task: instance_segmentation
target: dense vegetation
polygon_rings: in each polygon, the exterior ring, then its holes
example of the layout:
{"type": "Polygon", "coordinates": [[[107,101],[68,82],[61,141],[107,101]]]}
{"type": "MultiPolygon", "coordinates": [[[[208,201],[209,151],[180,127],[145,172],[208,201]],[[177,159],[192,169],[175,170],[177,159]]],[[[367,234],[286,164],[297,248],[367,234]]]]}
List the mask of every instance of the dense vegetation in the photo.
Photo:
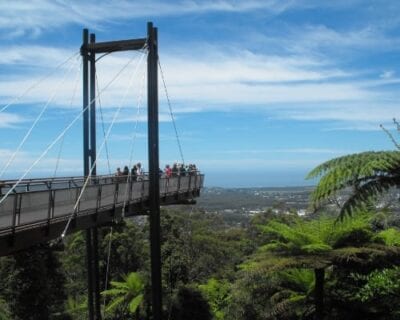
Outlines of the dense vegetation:
{"type": "MultiPolygon", "coordinates": [[[[340,221],[333,215],[320,212],[306,217],[299,217],[295,213],[277,214],[271,210],[253,216],[249,225],[234,227],[223,220],[223,216],[196,211],[178,210],[162,212],[162,246],[164,303],[165,319],[250,319],[399,319],[400,309],[397,303],[400,293],[400,271],[398,267],[400,260],[400,221],[394,213],[363,209],[340,221]]],[[[38,246],[29,251],[0,259],[0,270],[2,281],[0,287],[0,319],[86,319],[86,275],[84,234],[77,233],[68,237],[65,243],[56,243],[38,246]]],[[[142,219],[120,222],[111,229],[106,227],[100,229],[100,269],[104,319],[149,319],[150,308],[148,223],[142,219]],[[107,280],[106,275],[109,244],[111,253],[107,280]]]]}

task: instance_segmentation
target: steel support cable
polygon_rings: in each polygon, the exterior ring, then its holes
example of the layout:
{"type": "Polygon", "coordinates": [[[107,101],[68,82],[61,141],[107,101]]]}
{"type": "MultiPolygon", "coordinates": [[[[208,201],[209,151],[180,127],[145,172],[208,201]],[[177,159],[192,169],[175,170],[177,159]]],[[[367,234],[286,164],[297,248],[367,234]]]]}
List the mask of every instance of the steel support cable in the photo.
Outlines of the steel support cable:
{"type": "MultiPolygon", "coordinates": [[[[81,69],[81,68],[83,64],[81,63],[76,75],[74,82],[75,83],[72,96],[70,101],[69,108],[71,108],[73,104],[74,99],[75,99],[78,86],[79,82],[80,84],[79,77],[81,69]]],[[[53,178],[55,178],[57,173],[61,156],[64,144],[64,140],[65,136],[63,136],[61,140],[60,146],[56,162],[55,170],[54,171],[53,178]]]]}
{"type": "Polygon", "coordinates": [[[164,89],[167,101],[167,103],[169,107],[170,115],[172,120],[175,133],[179,150],[181,158],[183,164],[185,163],[181,145],[180,140],[177,129],[174,115],[173,113],[171,104],[167,88],[164,75],[163,70],[161,66],[160,60],[158,57],[158,63],[160,71],[161,77],[163,84],[164,89]]]}
{"type": "Polygon", "coordinates": [[[107,84],[98,95],[91,100],[79,113],[70,123],[54,140],[45,150],[38,158],[25,172],[18,180],[9,191],[5,194],[3,196],[0,200],[0,206],[4,200],[9,196],[21,182],[30,172],[34,166],[44,158],[47,154],[54,146],[69,130],[81,117],[83,113],[87,110],[92,102],[96,100],[98,96],[106,90],[120,75],[128,66],[134,59],[133,57],[119,71],[107,84]]]}
{"type": "MultiPolygon", "coordinates": [[[[102,129],[103,135],[104,140],[105,138],[106,133],[105,130],[104,119],[103,114],[101,100],[99,95],[98,101],[100,113],[101,119],[102,129]]],[[[109,154],[108,145],[106,141],[105,147],[107,160],[108,171],[111,176],[111,169],[109,157],[109,154]]],[[[100,89],[98,81],[97,73],[95,74],[97,90],[100,91],[100,89]]]]}
{"type": "Polygon", "coordinates": [[[18,146],[8,161],[2,169],[0,173],[0,179],[4,174],[5,172],[9,167],[15,158],[17,154],[23,146],[40,120],[47,109],[58,93],[60,89],[62,84],[66,81],[67,76],[71,70],[72,70],[75,65],[76,64],[71,64],[71,65],[66,71],[64,74],[62,81],[59,82],[50,98],[47,101],[42,108],[41,112],[38,115],[18,146]]]}
{"type": "Polygon", "coordinates": [[[129,90],[132,85],[133,79],[137,72],[139,66],[143,60],[145,55],[143,54],[138,62],[134,71],[129,81],[129,83],[121,101],[121,103],[114,114],[112,121],[107,131],[106,135],[106,139],[104,139],[96,155],[96,159],[90,167],[89,174],[86,178],[79,195],[73,208],[73,212],[70,216],[64,229],[61,235],[61,238],[64,238],[71,222],[77,209],[78,205],[87,186],[91,178],[92,172],[97,163],[98,157],[101,153],[103,148],[104,148],[105,142],[108,138],[119,114],[122,108],[129,90]]]}
{"type": "Polygon", "coordinates": [[[76,52],[71,56],[56,66],[56,67],[43,77],[29,87],[21,94],[15,98],[10,102],[4,106],[0,109],[0,114],[8,108],[16,103],[28,93],[37,86],[52,75],[59,69],[68,62],[76,56],[77,56],[81,53],[79,52],[80,51],[76,52]]]}
{"type": "MultiPolygon", "coordinates": [[[[136,119],[134,128],[133,132],[134,132],[131,142],[129,160],[129,168],[131,168],[133,160],[133,155],[134,147],[137,135],[137,129],[139,120],[141,105],[144,93],[146,71],[144,69],[142,80],[142,82],[137,102],[137,106],[136,119]]],[[[124,201],[122,211],[122,215],[124,218],[125,214],[126,201],[128,190],[128,182],[131,177],[131,171],[130,169],[127,177],[125,190],[124,201]]]]}
{"type": "MultiPolygon", "coordinates": [[[[142,84],[139,95],[137,103],[137,111],[135,124],[134,131],[134,135],[132,138],[130,156],[129,165],[129,169],[132,165],[134,143],[136,139],[137,127],[139,119],[140,113],[141,100],[143,96],[145,80],[145,70],[143,73],[142,84]]],[[[111,225],[110,230],[110,237],[109,241],[107,254],[106,271],[104,291],[108,289],[108,281],[110,265],[111,250],[112,242],[113,227],[111,225]]],[[[127,179],[127,184],[125,190],[124,202],[122,210],[122,216],[125,217],[126,196],[127,198],[128,182],[131,176],[131,172],[130,170],[127,179]]],[[[106,297],[104,297],[103,302],[103,318],[105,315],[106,297]]]]}

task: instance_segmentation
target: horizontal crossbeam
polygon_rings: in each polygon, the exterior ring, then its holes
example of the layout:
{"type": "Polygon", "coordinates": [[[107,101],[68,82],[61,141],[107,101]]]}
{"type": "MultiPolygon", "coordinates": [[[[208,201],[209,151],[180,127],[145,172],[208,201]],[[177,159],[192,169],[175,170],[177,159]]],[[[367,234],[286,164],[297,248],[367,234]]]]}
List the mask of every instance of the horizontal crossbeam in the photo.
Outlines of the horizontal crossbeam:
{"type": "Polygon", "coordinates": [[[81,50],[81,54],[84,54],[85,52],[102,53],[106,53],[122,51],[139,50],[144,48],[147,40],[146,38],[141,38],[137,39],[123,40],[116,41],[102,42],[90,43],[86,45],[82,45],[81,50]]]}

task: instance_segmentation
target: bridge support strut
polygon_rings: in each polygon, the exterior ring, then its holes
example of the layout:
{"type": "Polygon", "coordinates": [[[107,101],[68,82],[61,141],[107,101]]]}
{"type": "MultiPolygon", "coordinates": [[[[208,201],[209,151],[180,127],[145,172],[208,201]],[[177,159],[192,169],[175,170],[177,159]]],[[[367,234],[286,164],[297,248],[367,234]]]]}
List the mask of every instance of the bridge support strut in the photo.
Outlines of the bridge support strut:
{"type": "MultiPolygon", "coordinates": [[[[83,29],[83,44],[81,48],[81,52],[83,59],[83,105],[84,111],[83,116],[84,176],[90,175],[90,168],[92,168],[91,175],[96,175],[96,168],[95,164],[96,154],[95,102],[95,53],[107,53],[111,52],[143,49],[147,44],[148,54],[147,64],[148,82],[148,138],[149,178],[150,239],[151,255],[152,305],[153,320],[162,320],[162,290],[161,267],[160,220],[159,152],[158,105],[158,49],[157,30],[150,21],[147,25],[147,38],[96,43],[94,34],[91,35],[89,44],[88,29],[83,29]],[[89,72],[89,61],[90,63],[90,82],[88,76],[89,72]],[[89,93],[89,82],[90,84],[90,103],[88,97],[89,93]]],[[[100,319],[98,256],[97,249],[97,228],[87,229],[86,235],[88,268],[88,296],[89,320],[100,319]]]]}
{"type": "MultiPolygon", "coordinates": [[[[96,117],[95,113],[96,85],[95,52],[91,52],[87,50],[89,43],[89,33],[87,29],[83,29],[83,43],[81,51],[83,62],[83,153],[83,158],[84,176],[88,177],[89,175],[96,176],[96,117]],[[90,92],[90,101],[89,98],[89,90],[90,92]]],[[[101,320],[99,277],[98,244],[98,234],[97,227],[93,227],[86,230],[87,273],[88,293],[88,308],[89,320],[101,320]]],[[[90,45],[95,45],[95,34],[90,34],[90,45]]]]}

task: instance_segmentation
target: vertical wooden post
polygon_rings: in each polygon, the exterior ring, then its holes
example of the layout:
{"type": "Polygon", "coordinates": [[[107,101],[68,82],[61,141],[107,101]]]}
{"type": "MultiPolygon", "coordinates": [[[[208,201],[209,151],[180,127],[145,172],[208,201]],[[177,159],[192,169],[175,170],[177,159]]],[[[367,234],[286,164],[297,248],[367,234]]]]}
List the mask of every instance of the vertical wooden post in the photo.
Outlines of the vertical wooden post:
{"type": "Polygon", "coordinates": [[[152,306],[154,320],[162,320],[162,294],[161,271],[160,225],[160,221],[159,166],[159,143],[158,120],[158,81],[157,77],[158,65],[158,55],[157,28],[154,28],[150,21],[147,26],[148,38],[148,59],[147,63],[148,73],[148,143],[149,175],[150,227],[151,263],[152,295],[153,306],[152,306]]]}

